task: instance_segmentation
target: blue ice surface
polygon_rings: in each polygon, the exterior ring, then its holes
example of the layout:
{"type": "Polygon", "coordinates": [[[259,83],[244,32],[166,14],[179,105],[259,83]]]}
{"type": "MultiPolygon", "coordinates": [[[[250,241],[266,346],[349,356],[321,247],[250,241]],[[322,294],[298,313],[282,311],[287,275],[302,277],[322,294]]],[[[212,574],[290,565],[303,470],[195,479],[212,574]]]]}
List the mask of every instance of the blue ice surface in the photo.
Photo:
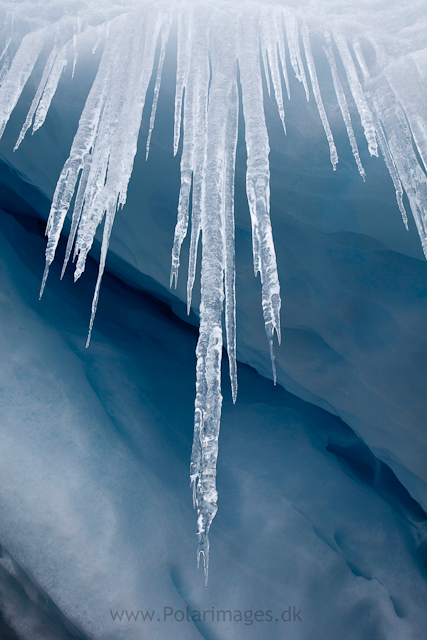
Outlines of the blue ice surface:
{"type": "MultiPolygon", "coordinates": [[[[150,638],[221,639],[295,639],[322,638],[419,640],[426,635],[426,515],[393,474],[341,419],[277,386],[246,365],[239,364],[239,397],[233,407],[224,370],[224,402],[218,469],[219,510],[211,530],[211,562],[208,590],[196,565],[196,526],[189,485],[188,471],[192,437],[196,329],[177,318],[165,301],[130,287],[108,273],[104,280],[91,348],[84,349],[96,264],[90,260],[87,275],[74,285],[70,274],[59,283],[60,264],[54,264],[42,302],[37,297],[43,263],[42,222],[16,213],[1,213],[0,268],[2,446],[0,456],[1,513],[0,540],[41,591],[47,594],[65,618],[89,637],[109,640],[150,638]],[[147,611],[156,611],[152,621],[113,619],[111,613],[147,611]],[[224,622],[219,611],[231,611],[234,620],[224,622]]],[[[37,609],[22,614],[9,592],[11,621],[25,620],[31,634],[39,622],[37,609]]]]}

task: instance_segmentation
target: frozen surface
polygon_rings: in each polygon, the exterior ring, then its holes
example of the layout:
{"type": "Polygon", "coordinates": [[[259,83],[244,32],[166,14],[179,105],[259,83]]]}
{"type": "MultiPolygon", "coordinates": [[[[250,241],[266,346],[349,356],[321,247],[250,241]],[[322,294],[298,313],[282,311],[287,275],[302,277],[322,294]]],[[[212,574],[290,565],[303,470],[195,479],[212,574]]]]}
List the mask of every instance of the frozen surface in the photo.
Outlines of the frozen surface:
{"type": "MultiPolygon", "coordinates": [[[[65,263],[77,257],[75,279],[81,277],[90,251],[99,263],[98,277],[92,266],[84,284],[71,293],[68,279],[61,294],[55,281],[50,293],[67,306],[66,323],[58,314],[58,304],[42,302],[44,356],[52,361],[54,376],[67,378],[58,354],[68,352],[48,338],[55,327],[74,336],[69,347],[84,368],[89,363],[99,376],[99,390],[85,369],[60,416],[67,434],[53,432],[47,454],[58,502],[73,507],[56,513],[54,544],[68,549],[74,509],[82,510],[86,498],[94,505],[81,549],[97,542],[97,551],[89,551],[100,572],[107,571],[113,595],[122,556],[135,557],[137,528],[149,536],[143,515],[131,514],[133,504],[146,496],[153,529],[173,565],[191,544],[167,534],[180,521],[184,531],[188,525],[169,505],[186,504],[188,489],[171,480],[171,495],[162,495],[174,464],[154,465],[153,450],[168,451],[184,465],[190,417],[172,420],[178,406],[184,414],[193,405],[193,358],[185,376],[192,390],[188,397],[175,395],[169,357],[181,338],[170,335],[160,320],[143,357],[162,377],[171,377],[159,410],[167,424],[177,424],[186,432],[179,456],[165,426],[153,430],[160,439],[147,443],[153,479],[139,468],[131,438],[123,450],[112,436],[120,421],[120,438],[150,410],[118,400],[137,387],[145,367],[112,352],[143,353],[133,341],[125,299],[99,288],[104,268],[170,306],[175,315],[200,328],[191,475],[198,514],[199,549],[207,567],[208,531],[217,509],[216,477],[220,416],[237,449],[232,453],[238,460],[245,445],[260,453],[257,460],[260,475],[270,469],[276,450],[266,426],[268,398],[282,398],[265,380],[249,383],[250,391],[233,415],[229,397],[221,398],[222,312],[225,311],[226,342],[233,400],[237,392],[236,357],[299,398],[329,411],[320,421],[342,424],[338,440],[326,428],[328,452],[353,472],[367,489],[418,524],[411,526],[411,557],[422,563],[426,545],[419,524],[426,508],[427,131],[425,21],[417,1],[407,7],[396,3],[301,3],[283,10],[280,4],[156,3],[146,12],[142,4],[107,2],[101,15],[92,4],[1,3],[4,28],[0,35],[1,207],[45,220],[50,213],[43,289],[63,229],[68,236],[65,263]],[[110,321],[104,310],[95,347],[88,353],[81,353],[79,341],[90,318],[84,315],[94,287],[90,330],[100,296],[105,295],[110,321]],[[78,458],[78,446],[60,459],[74,435],[90,459],[87,467],[78,458]],[[100,340],[101,327],[116,324],[123,336],[100,340]],[[110,572],[107,568],[112,548],[121,549],[110,572]],[[108,401],[99,392],[109,371],[108,401]],[[87,485],[87,498],[68,493],[87,485]],[[265,400],[249,403],[262,387],[265,400]],[[127,543],[122,524],[131,518],[127,543]],[[85,379],[97,401],[87,390],[78,391],[85,379]],[[274,331],[283,343],[272,348],[274,331]],[[112,472],[96,475],[104,463],[112,472]],[[253,279],[253,266],[263,285],[253,279]]],[[[18,436],[29,444],[28,452],[44,449],[41,426],[57,418],[64,399],[44,378],[32,359],[15,376],[26,401],[18,405],[10,422],[33,429],[18,436]],[[50,419],[39,417],[51,409],[50,419]]],[[[70,594],[59,603],[63,592],[45,582],[58,580],[59,565],[42,579],[34,573],[41,589],[51,594],[66,616],[91,633],[104,634],[101,618],[84,614],[70,594]]],[[[3,544],[31,572],[25,544],[14,548],[11,528],[3,544]]],[[[13,278],[22,305],[36,280],[13,278]]],[[[266,508],[261,486],[249,491],[254,514],[266,508]]],[[[220,499],[230,518],[245,506],[242,486],[233,505],[220,499]]],[[[411,623],[417,632],[390,625],[398,633],[418,634],[424,623],[411,611],[411,623]]],[[[129,595],[139,589],[143,563],[129,580],[129,595]]],[[[234,535],[242,540],[242,527],[254,527],[248,508],[234,535]]],[[[216,550],[220,571],[232,570],[227,553],[216,550]]],[[[284,513],[272,496],[267,524],[284,513]]],[[[52,506],[39,515],[39,536],[48,525],[52,506]]],[[[347,560],[355,576],[370,577],[356,560],[347,560]]],[[[39,468],[22,465],[30,477],[42,477],[46,462],[39,468]]],[[[41,243],[27,249],[34,271],[41,243]]],[[[274,479],[272,486],[292,487],[290,478],[274,479]]],[[[393,600],[399,620],[407,620],[398,599],[393,600]]],[[[289,424],[277,414],[271,424],[289,424]]],[[[262,578],[273,584],[269,567],[262,578]]]]}
{"type": "MultiPolygon", "coordinates": [[[[181,155],[178,207],[169,283],[177,285],[182,249],[191,222],[186,308],[191,312],[199,246],[201,241],[201,280],[199,305],[200,333],[197,349],[196,384],[191,480],[198,517],[199,555],[203,554],[206,576],[209,550],[208,532],[217,510],[216,467],[221,414],[222,316],[224,311],[233,398],[237,395],[236,348],[235,230],[234,203],[239,203],[238,217],[246,207],[235,192],[235,175],[243,165],[236,146],[239,125],[244,135],[246,155],[246,193],[251,223],[254,273],[260,275],[262,309],[274,383],[277,378],[273,336],[280,342],[282,333],[280,280],[271,220],[272,148],[286,134],[294,165],[297,155],[307,174],[308,149],[301,155],[290,130],[296,126],[317,150],[324,149],[325,138],[318,135],[320,119],[334,172],[341,158],[337,139],[345,128],[345,149],[349,144],[360,176],[366,178],[357,142],[388,171],[406,231],[409,210],[427,257],[427,122],[425,108],[425,52],[423,13],[417,1],[403,8],[399,3],[320,3],[200,2],[106,2],[101,12],[89,1],[76,6],[57,3],[3,3],[2,45],[0,83],[0,138],[24,105],[24,93],[35,83],[35,91],[13,148],[17,151],[32,125],[33,135],[44,123],[62,82],[78,86],[74,104],[67,100],[61,116],[78,106],[79,117],[70,151],[54,188],[47,224],[46,263],[40,291],[42,295],[67,216],[73,216],[62,273],[73,256],[75,281],[84,273],[87,257],[102,226],[102,240],[87,343],[91,336],[116,213],[127,203],[144,111],[150,119],[142,128],[148,158],[162,82],[176,91],[162,115],[173,107],[173,155],[181,155]],[[270,108],[273,96],[281,122],[279,137],[270,108]],[[283,100],[282,75],[291,112],[283,100]]],[[[423,465],[425,450],[422,434],[411,414],[411,435],[404,451],[399,445],[404,415],[390,417],[388,449],[384,448],[383,425],[366,424],[368,416],[356,409],[373,387],[376,405],[385,392],[376,382],[387,385],[386,394],[397,394],[380,367],[393,371],[394,364],[381,355],[381,364],[359,372],[363,390],[334,386],[327,390],[290,369],[284,356],[280,381],[290,388],[301,386],[324,405],[345,417],[396,471],[417,498],[424,501],[420,455],[423,465]],[[419,440],[418,459],[410,460],[419,440]],[[350,402],[335,394],[341,388],[350,402]]],[[[323,317],[322,328],[307,327],[354,369],[358,353],[352,358],[323,317]]],[[[274,207],[290,210],[289,187],[274,207]]],[[[44,187],[37,165],[37,176],[23,172],[39,189],[44,187]]],[[[323,255],[319,266],[329,285],[331,278],[323,255]]],[[[142,248],[126,241],[134,258],[142,248]]],[[[256,335],[256,352],[260,354],[258,329],[247,332],[256,335]]],[[[164,163],[156,177],[168,178],[164,163]]],[[[388,406],[381,406],[381,416],[388,421],[388,406]]],[[[301,221],[305,213],[299,205],[294,212],[301,221]]],[[[329,210],[321,222],[328,227],[329,210]]],[[[373,233],[382,242],[384,231],[373,233]]],[[[323,199],[313,186],[311,195],[323,199]]],[[[130,228],[135,241],[133,213],[130,228]]],[[[403,405],[408,399],[398,390],[403,405]]],[[[387,223],[386,236],[394,235],[387,223]]],[[[41,170],[49,174],[49,162],[41,170]]],[[[143,233],[149,230],[143,217],[143,233]]],[[[153,275],[151,263],[145,274],[153,275]]],[[[379,361],[378,352],[369,359],[379,361]]]]}
{"type": "MultiPolygon", "coordinates": [[[[176,319],[167,306],[130,289],[109,275],[105,280],[90,350],[84,350],[91,287],[89,282],[58,281],[60,268],[55,265],[41,305],[35,293],[43,267],[41,226],[33,219],[20,217],[24,227],[11,216],[1,212],[1,356],[2,418],[0,539],[15,561],[5,553],[0,561],[0,595],[7,620],[26,638],[70,638],[44,619],[56,604],[64,618],[91,638],[225,638],[327,638],[421,640],[426,633],[426,516],[392,474],[339,419],[277,387],[245,365],[240,366],[240,401],[233,406],[230,392],[225,392],[218,478],[221,506],[211,536],[212,561],[207,591],[196,569],[187,467],[191,447],[194,352],[197,330],[176,319]],[[197,620],[196,611],[242,610],[242,622],[178,622],[173,615],[164,620],[164,607],[187,612],[197,620]],[[154,610],[154,622],[113,622],[109,611],[154,610]],[[8,575],[17,576],[36,605],[20,609],[19,589],[8,575]],[[276,622],[276,617],[294,605],[302,621],[276,622]],[[33,578],[37,592],[20,573],[19,566],[33,578]],[[264,611],[264,621],[255,621],[255,611],[264,611]],[[45,610],[39,593],[46,593],[45,610]]],[[[89,273],[96,274],[96,265],[89,261],[89,273]]]]}

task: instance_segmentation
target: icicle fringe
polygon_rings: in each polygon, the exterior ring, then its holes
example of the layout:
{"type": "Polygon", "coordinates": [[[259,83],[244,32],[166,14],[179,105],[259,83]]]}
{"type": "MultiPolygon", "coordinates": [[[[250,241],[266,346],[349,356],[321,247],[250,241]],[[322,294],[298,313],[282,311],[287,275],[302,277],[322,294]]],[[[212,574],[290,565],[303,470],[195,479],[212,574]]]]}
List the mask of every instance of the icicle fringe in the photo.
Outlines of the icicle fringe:
{"type": "MultiPolygon", "coordinates": [[[[14,148],[17,152],[31,126],[34,134],[44,123],[68,59],[72,57],[71,77],[75,77],[81,43],[90,28],[95,39],[92,54],[102,47],[98,69],[83,109],[69,155],[63,167],[56,186],[47,225],[46,263],[40,292],[42,296],[67,214],[74,199],[70,230],[61,275],[62,279],[72,255],[75,263],[74,279],[81,277],[98,228],[103,224],[100,264],[92,304],[87,345],[91,338],[115,215],[125,204],[150,83],[154,86],[145,152],[148,161],[161,87],[163,70],[171,33],[177,34],[176,77],[172,149],[175,156],[182,146],[180,165],[181,178],[169,285],[177,287],[182,245],[191,225],[187,288],[187,312],[191,311],[200,237],[201,241],[201,278],[200,329],[197,347],[196,390],[190,477],[198,526],[198,564],[202,556],[207,586],[209,565],[209,531],[217,509],[216,470],[222,401],[221,374],[224,322],[233,403],[237,396],[234,186],[241,92],[247,158],[246,190],[251,222],[254,272],[261,275],[262,308],[274,380],[277,376],[273,337],[275,332],[280,345],[280,289],[270,212],[270,148],[263,103],[271,93],[286,134],[285,99],[299,89],[289,72],[301,83],[307,102],[312,94],[327,140],[332,168],[336,171],[338,155],[323,98],[326,94],[324,74],[319,76],[316,43],[330,70],[333,89],[356,165],[362,179],[366,178],[350,114],[352,97],[371,157],[382,154],[395,189],[397,203],[406,229],[409,223],[403,200],[405,193],[427,258],[427,125],[418,119],[419,94],[399,93],[391,67],[384,74],[372,69],[364,58],[363,39],[350,40],[335,25],[313,32],[298,11],[276,4],[237,3],[226,8],[205,2],[140,4],[137,9],[114,15],[102,24],[92,27],[85,13],[58,22],[55,32],[44,26],[25,34],[16,46],[12,22],[0,55],[0,138],[36,65],[44,64],[34,96],[14,148]]],[[[406,60],[406,69],[419,93],[426,92],[414,61],[406,60]]]]}

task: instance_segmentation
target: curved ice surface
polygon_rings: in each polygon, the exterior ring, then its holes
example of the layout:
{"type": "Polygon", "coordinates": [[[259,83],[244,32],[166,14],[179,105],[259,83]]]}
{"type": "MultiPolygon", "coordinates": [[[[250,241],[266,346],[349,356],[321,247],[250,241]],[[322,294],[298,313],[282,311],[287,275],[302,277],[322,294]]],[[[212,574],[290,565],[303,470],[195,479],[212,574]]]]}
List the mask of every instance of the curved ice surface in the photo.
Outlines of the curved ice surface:
{"type": "Polygon", "coordinates": [[[239,402],[233,406],[231,394],[225,388],[218,479],[221,509],[210,533],[212,556],[208,589],[202,588],[194,561],[193,517],[186,473],[192,440],[193,357],[198,330],[172,316],[168,306],[121,283],[107,273],[90,350],[84,348],[92,279],[97,277],[97,264],[88,257],[88,280],[59,282],[60,264],[54,262],[42,304],[37,303],[38,274],[33,271],[45,244],[38,220],[0,212],[0,334],[2,406],[0,461],[1,503],[0,540],[9,553],[0,551],[0,592],[2,615],[23,640],[137,640],[150,635],[157,639],[197,640],[214,637],[224,640],[282,640],[291,623],[296,639],[358,638],[405,640],[424,638],[427,625],[425,605],[426,515],[392,473],[340,419],[272,384],[245,364],[240,366],[239,402]],[[279,616],[301,611],[295,622],[268,622],[268,613],[279,616]]]}

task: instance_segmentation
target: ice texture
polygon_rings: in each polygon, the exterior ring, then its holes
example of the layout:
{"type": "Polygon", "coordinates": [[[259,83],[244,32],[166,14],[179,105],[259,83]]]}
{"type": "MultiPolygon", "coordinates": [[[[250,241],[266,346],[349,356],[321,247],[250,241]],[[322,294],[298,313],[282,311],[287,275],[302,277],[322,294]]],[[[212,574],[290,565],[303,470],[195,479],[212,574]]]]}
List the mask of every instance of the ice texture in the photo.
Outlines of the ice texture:
{"type": "MultiPolygon", "coordinates": [[[[173,156],[179,151],[181,137],[180,184],[170,277],[179,298],[178,271],[190,221],[191,226],[186,293],[188,315],[195,309],[201,321],[197,348],[196,391],[191,478],[198,515],[199,557],[202,553],[207,577],[209,549],[208,532],[217,509],[216,469],[222,400],[221,379],[223,316],[226,330],[232,397],[237,397],[237,334],[235,246],[235,184],[239,126],[243,127],[246,150],[246,197],[251,224],[254,271],[260,274],[262,310],[273,379],[345,417],[378,450],[387,449],[376,427],[371,434],[366,425],[378,422],[362,407],[356,407],[357,392],[346,399],[336,396],[340,386],[317,381],[310,371],[300,374],[286,345],[278,368],[272,341],[275,332],[280,343],[282,328],[278,261],[271,219],[271,137],[266,116],[272,92],[282,128],[289,133],[289,124],[311,135],[317,149],[319,144],[313,109],[326,135],[333,170],[339,161],[335,139],[343,123],[359,173],[366,178],[356,137],[363,131],[370,156],[378,157],[380,149],[393,184],[403,223],[409,228],[404,200],[408,200],[424,252],[427,257],[427,140],[423,97],[425,80],[422,33],[413,10],[405,18],[413,31],[398,33],[394,12],[364,1],[356,9],[346,1],[338,11],[333,4],[320,12],[317,2],[306,2],[295,8],[275,3],[150,3],[106,4],[101,17],[91,3],[84,3],[76,14],[67,5],[61,17],[47,8],[38,15],[31,3],[5,4],[11,20],[5,22],[3,49],[4,66],[0,94],[0,138],[6,131],[6,125],[19,115],[32,73],[39,76],[14,148],[25,153],[24,137],[33,122],[33,133],[48,123],[68,60],[71,56],[69,84],[78,78],[79,66],[88,67],[87,53],[95,54],[103,41],[97,68],[91,81],[70,151],[59,177],[40,178],[32,167],[23,172],[36,185],[56,180],[55,192],[44,189],[52,202],[47,225],[46,263],[41,288],[42,295],[70,208],[74,206],[62,273],[63,277],[72,254],[76,263],[74,279],[79,280],[96,239],[101,240],[98,275],[93,296],[87,347],[91,337],[116,214],[127,202],[141,125],[148,108],[149,122],[143,132],[146,157],[151,149],[163,86],[162,76],[171,64],[166,55],[176,39],[172,148],[173,156]],[[290,70],[302,85],[306,117],[298,117],[295,110],[302,109],[301,88],[291,87],[290,70]],[[201,290],[193,302],[201,237],[201,290]],[[289,101],[286,127],[283,79],[289,101]],[[239,93],[243,118],[239,124],[239,93]],[[362,26],[370,17],[368,33],[362,26]]],[[[425,477],[411,459],[412,445],[406,453],[398,448],[397,440],[384,455],[419,499],[425,477]]],[[[259,327],[243,325],[243,358],[265,373],[264,350],[250,344],[259,327]]],[[[159,266],[142,267],[137,240],[127,238],[117,255],[126,255],[127,263],[151,275],[159,266]]],[[[328,327],[319,338],[340,355],[343,350],[338,330],[328,327]]],[[[363,390],[362,396],[371,394],[371,383],[366,383],[364,362],[357,383],[363,390]]],[[[292,328],[298,332],[324,321],[311,319],[292,328]]],[[[291,151],[295,136],[276,138],[291,151]]],[[[306,268],[314,268],[316,254],[305,256],[306,268]]],[[[304,217],[306,211],[291,206],[292,215],[304,217]]],[[[393,230],[384,234],[396,246],[393,230]]],[[[328,229],[329,217],[325,215],[322,223],[328,229]]],[[[288,321],[295,309],[286,309],[288,321]]],[[[383,229],[374,232],[382,241],[383,229]]],[[[281,272],[289,274],[289,264],[281,272]]],[[[282,230],[280,217],[275,224],[282,230]]]]}

